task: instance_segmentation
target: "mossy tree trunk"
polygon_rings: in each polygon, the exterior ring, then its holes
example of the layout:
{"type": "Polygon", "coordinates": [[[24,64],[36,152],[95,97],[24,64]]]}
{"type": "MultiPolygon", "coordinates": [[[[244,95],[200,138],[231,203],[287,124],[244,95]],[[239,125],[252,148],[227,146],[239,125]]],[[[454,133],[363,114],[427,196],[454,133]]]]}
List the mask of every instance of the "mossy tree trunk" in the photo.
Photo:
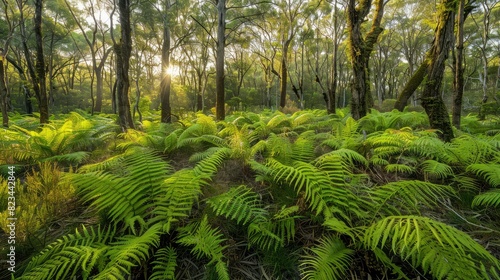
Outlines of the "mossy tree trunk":
{"type": "Polygon", "coordinates": [[[446,107],[441,96],[441,89],[444,73],[446,60],[450,49],[453,43],[454,12],[456,7],[456,0],[443,0],[439,8],[440,10],[437,27],[436,27],[434,40],[429,55],[430,60],[427,69],[427,79],[422,94],[421,102],[428,116],[431,128],[436,129],[440,131],[439,136],[442,140],[449,142],[454,137],[449,115],[446,107]]]}
{"type": "Polygon", "coordinates": [[[362,25],[371,8],[372,0],[361,1],[349,0],[347,6],[348,43],[349,49],[349,56],[353,72],[353,78],[351,82],[352,99],[351,102],[351,113],[354,119],[359,119],[366,115],[369,109],[373,104],[373,99],[370,91],[369,74],[369,59],[380,34],[384,30],[381,27],[381,22],[384,10],[384,0],[377,0],[375,3],[375,10],[371,27],[367,34],[363,37],[362,31],[362,25]]]}

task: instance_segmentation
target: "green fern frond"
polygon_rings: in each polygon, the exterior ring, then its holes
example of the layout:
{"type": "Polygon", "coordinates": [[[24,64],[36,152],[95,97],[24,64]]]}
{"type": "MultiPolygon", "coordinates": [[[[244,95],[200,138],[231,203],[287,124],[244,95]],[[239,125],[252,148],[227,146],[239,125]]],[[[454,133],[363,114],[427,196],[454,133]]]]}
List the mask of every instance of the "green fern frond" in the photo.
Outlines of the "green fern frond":
{"type": "Polygon", "coordinates": [[[403,164],[389,164],[385,166],[386,171],[396,173],[404,173],[411,174],[416,172],[416,171],[415,167],[403,164]]]}
{"type": "Polygon", "coordinates": [[[421,266],[425,273],[430,272],[436,279],[482,279],[481,265],[497,271],[500,267],[499,261],[484,248],[465,233],[455,228],[440,222],[425,217],[411,216],[392,216],[381,219],[366,229],[363,243],[370,249],[383,249],[387,247],[396,254],[409,261],[415,266],[421,266]]]}
{"type": "Polygon", "coordinates": [[[299,135],[299,136],[292,145],[292,152],[291,159],[298,161],[308,162],[314,158],[314,152],[315,144],[313,138],[316,132],[312,131],[305,131],[299,135]]]}
{"type": "Polygon", "coordinates": [[[162,248],[157,251],[154,256],[154,260],[152,263],[153,267],[151,276],[147,279],[152,280],[175,280],[175,272],[177,265],[177,254],[174,248],[170,247],[165,247],[167,248],[162,248]]]}
{"type": "Polygon", "coordinates": [[[196,164],[193,170],[197,175],[202,175],[210,177],[214,175],[217,171],[223,164],[225,160],[231,156],[231,150],[228,148],[220,148],[209,156],[205,158],[196,164]]]}
{"type": "Polygon", "coordinates": [[[236,220],[237,224],[246,224],[258,220],[264,220],[267,215],[267,211],[263,209],[260,200],[259,195],[246,186],[242,185],[241,186],[233,188],[223,194],[210,198],[207,202],[210,207],[214,210],[216,215],[221,215],[232,220],[236,220]]]}
{"type": "Polygon", "coordinates": [[[438,160],[436,161],[443,162],[443,161],[448,162],[449,157],[447,149],[446,144],[438,138],[430,136],[421,136],[413,141],[409,144],[408,149],[412,154],[423,157],[438,160]]]}
{"type": "Polygon", "coordinates": [[[107,256],[109,260],[104,268],[94,279],[100,279],[104,280],[111,279],[127,279],[126,275],[130,275],[132,268],[147,260],[151,249],[159,246],[161,230],[161,225],[154,225],[140,236],[128,235],[120,237],[115,241],[111,243],[108,251],[107,252],[107,256]]]}
{"type": "Polygon", "coordinates": [[[472,204],[473,207],[481,206],[494,207],[498,207],[500,204],[500,189],[495,189],[478,195],[474,197],[472,204]]]}
{"type": "Polygon", "coordinates": [[[446,163],[462,166],[467,166],[473,164],[478,164],[482,163],[485,164],[491,162],[491,160],[498,156],[500,152],[493,146],[489,143],[483,139],[469,135],[462,135],[452,140],[452,141],[448,146],[449,162],[446,163]]]}
{"type": "Polygon", "coordinates": [[[346,279],[346,274],[349,269],[354,254],[354,250],[347,248],[343,242],[338,237],[325,237],[320,240],[318,245],[308,250],[309,252],[301,262],[300,267],[302,279],[315,279],[319,280],[330,279],[346,279]]]}
{"type": "Polygon", "coordinates": [[[453,169],[448,165],[444,163],[439,162],[435,160],[426,160],[420,164],[422,169],[421,169],[426,177],[436,178],[439,179],[443,179],[454,175],[453,169]]]}
{"type": "Polygon", "coordinates": [[[259,248],[266,251],[271,250],[275,250],[284,244],[284,242],[277,234],[273,232],[273,225],[271,221],[267,220],[266,221],[262,221],[255,223],[251,223],[248,227],[248,237],[250,245],[255,245],[259,248]]]}
{"type": "Polygon", "coordinates": [[[474,174],[482,179],[484,179],[490,186],[495,187],[499,187],[500,185],[500,164],[472,164],[467,167],[466,171],[474,173],[474,174]]]}
{"type": "Polygon", "coordinates": [[[212,228],[208,223],[207,216],[204,216],[201,222],[196,226],[190,226],[179,229],[179,238],[177,242],[182,245],[192,247],[191,251],[198,259],[204,256],[210,259],[209,265],[215,265],[215,266],[219,279],[224,280],[229,280],[229,274],[224,259],[223,250],[227,247],[222,245],[225,241],[225,240],[219,230],[212,228]]]}
{"type": "Polygon", "coordinates": [[[163,232],[171,232],[172,224],[188,216],[201,193],[201,186],[206,183],[206,176],[200,175],[196,175],[191,169],[185,169],[176,172],[164,181],[158,189],[153,193],[154,201],[154,207],[152,211],[153,217],[148,221],[152,224],[159,223],[163,224],[163,232]]]}
{"type": "Polygon", "coordinates": [[[151,208],[152,192],[159,187],[170,171],[169,165],[151,151],[144,149],[131,149],[126,152],[121,162],[122,166],[119,174],[107,173],[101,171],[82,174],[68,174],[66,177],[70,179],[73,184],[76,185],[84,200],[89,201],[100,211],[107,213],[114,222],[125,221],[135,216],[145,217],[151,208]]]}
{"type": "Polygon", "coordinates": [[[86,160],[89,156],[89,152],[78,151],[80,152],[75,152],[62,155],[58,155],[46,158],[40,161],[43,162],[45,161],[50,162],[58,162],[74,164],[80,164],[86,160]]]}
{"type": "Polygon", "coordinates": [[[49,245],[30,261],[23,274],[19,279],[67,279],[79,274],[89,276],[89,274],[95,267],[103,262],[105,253],[108,248],[107,243],[111,241],[115,233],[111,227],[105,230],[100,228],[95,229],[93,228],[88,229],[84,227],[80,230],[76,230],[75,234],[69,234],[54,242],[49,245]]]}
{"type": "MultiPolygon", "coordinates": [[[[328,153],[329,154],[334,155],[338,155],[343,161],[347,163],[351,166],[355,166],[356,164],[357,163],[367,167],[368,163],[368,162],[364,156],[355,151],[350,149],[349,149],[342,148],[338,149],[328,153]]],[[[323,155],[324,156],[327,154],[323,155]]]]}
{"type": "Polygon", "coordinates": [[[398,215],[404,211],[411,213],[419,213],[420,209],[420,205],[424,205],[428,207],[435,207],[439,206],[439,201],[456,195],[454,189],[449,186],[420,181],[400,181],[387,184],[383,186],[377,187],[369,193],[374,202],[375,208],[372,212],[374,217],[382,211],[390,215],[398,215]]]}
{"type": "Polygon", "coordinates": [[[279,128],[286,127],[290,127],[291,125],[291,118],[280,112],[279,112],[267,122],[267,127],[274,132],[277,133],[281,132],[279,128]]]}
{"type": "Polygon", "coordinates": [[[294,162],[291,166],[285,165],[273,159],[269,159],[267,165],[269,167],[270,175],[274,181],[284,183],[294,188],[298,195],[304,191],[304,196],[311,210],[317,214],[322,213],[327,219],[334,214],[339,215],[348,220],[347,212],[356,213],[357,208],[356,205],[356,199],[344,186],[342,164],[340,160],[336,162],[341,164],[337,166],[334,161],[327,164],[327,160],[319,164],[321,168],[325,168],[326,172],[311,164],[302,162],[294,162]],[[339,178],[339,174],[342,174],[342,179],[339,178]]]}

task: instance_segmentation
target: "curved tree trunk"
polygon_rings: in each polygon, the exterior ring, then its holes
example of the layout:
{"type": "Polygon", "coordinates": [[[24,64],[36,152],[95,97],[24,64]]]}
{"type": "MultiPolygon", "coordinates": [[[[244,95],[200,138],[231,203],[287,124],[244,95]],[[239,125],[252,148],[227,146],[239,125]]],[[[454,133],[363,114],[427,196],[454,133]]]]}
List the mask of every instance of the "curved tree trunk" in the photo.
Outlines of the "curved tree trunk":
{"type": "Polygon", "coordinates": [[[443,140],[449,142],[454,137],[449,115],[441,96],[441,90],[445,67],[445,62],[448,56],[448,53],[453,43],[453,33],[454,13],[456,2],[455,0],[443,0],[444,7],[441,11],[435,33],[433,44],[429,54],[430,59],[427,71],[427,80],[422,93],[422,104],[427,114],[431,128],[436,129],[440,131],[439,137],[443,140]]]}

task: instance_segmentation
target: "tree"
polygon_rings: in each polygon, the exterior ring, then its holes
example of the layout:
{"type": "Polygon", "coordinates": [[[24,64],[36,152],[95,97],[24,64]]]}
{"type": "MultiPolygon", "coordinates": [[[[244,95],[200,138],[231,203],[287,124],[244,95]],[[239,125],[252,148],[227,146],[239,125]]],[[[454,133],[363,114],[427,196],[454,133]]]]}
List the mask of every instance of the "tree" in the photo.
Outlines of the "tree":
{"type": "Polygon", "coordinates": [[[465,0],[460,0],[457,13],[457,18],[456,23],[457,27],[456,44],[453,59],[454,57],[454,69],[455,73],[454,78],[454,91],[452,107],[452,123],[455,127],[460,128],[460,122],[462,107],[462,101],[464,90],[464,72],[463,59],[464,37],[463,30],[464,32],[464,12],[465,0]]]}
{"type": "Polygon", "coordinates": [[[370,92],[369,73],[369,59],[380,34],[383,30],[381,23],[385,4],[383,0],[376,0],[375,5],[375,10],[371,27],[367,34],[363,38],[362,30],[362,26],[371,8],[372,0],[361,1],[349,0],[347,7],[348,38],[349,52],[349,57],[353,71],[352,89],[351,112],[353,118],[357,120],[366,115],[369,108],[373,103],[373,99],[370,92]]]}
{"type": "Polygon", "coordinates": [[[128,128],[134,128],[134,124],[131,113],[130,108],[129,94],[130,84],[129,73],[131,52],[132,48],[130,15],[131,9],[129,0],[119,0],[118,3],[119,15],[119,19],[121,30],[121,37],[119,42],[114,41],[114,49],[116,57],[116,68],[117,74],[116,89],[117,103],[119,119],[119,124],[124,131],[128,128]]]}
{"type": "MultiPolygon", "coordinates": [[[[89,47],[92,63],[92,69],[91,80],[96,79],[96,94],[95,103],[93,106],[92,111],[100,112],[102,109],[104,82],[103,70],[108,56],[111,52],[113,48],[107,48],[105,38],[108,31],[102,21],[98,20],[96,16],[95,5],[91,0],[89,3],[89,14],[92,19],[93,23],[91,27],[91,36],[88,35],[82,23],[85,20],[80,19],[76,16],[70,3],[66,0],[65,1],[66,5],[84,37],[85,41],[89,47]],[[98,41],[98,34],[101,38],[101,42],[98,41]]],[[[91,86],[91,94],[93,100],[93,89],[91,86]]]]}
{"type": "Polygon", "coordinates": [[[34,30],[36,42],[36,79],[34,79],[34,83],[38,84],[38,90],[39,91],[35,90],[38,100],[39,104],[40,116],[40,124],[49,123],[49,114],[47,93],[46,86],[46,71],[43,42],[42,25],[42,20],[43,0],[35,0],[34,30]]]}
{"type": "Polygon", "coordinates": [[[441,95],[442,82],[445,68],[445,62],[448,56],[448,53],[453,42],[454,11],[456,10],[456,0],[443,0],[438,8],[439,12],[438,20],[433,43],[428,55],[429,59],[428,65],[426,70],[427,74],[427,79],[422,94],[421,101],[428,117],[431,128],[440,130],[439,136],[443,140],[449,142],[454,137],[447,109],[441,95]]]}

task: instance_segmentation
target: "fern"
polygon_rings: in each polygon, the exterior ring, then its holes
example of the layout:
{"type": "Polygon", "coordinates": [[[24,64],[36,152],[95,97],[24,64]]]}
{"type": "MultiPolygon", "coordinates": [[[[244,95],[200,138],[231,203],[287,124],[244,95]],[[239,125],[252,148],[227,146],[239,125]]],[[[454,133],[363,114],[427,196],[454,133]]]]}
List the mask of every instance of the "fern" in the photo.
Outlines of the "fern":
{"type": "Polygon", "coordinates": [[[243,185],[235,188],[232,188],[227,192],[217,196],[210,198],[207,202],[215,212],[216,215],[222,215],[244,225],[257,220],[264,220],[267,215],[267,211],[264,210],[260,202],[259,195],[246,186],[243,185]]]}
{"type": "Polygon", "coordinates": [[[372,198],[374,203],[372,210],[373,216],[380,215],[385,216],[381,211],[390,215],[398,215],[403,212],[412,213],[420,213],[420,205],[424,205],[428,207],[435,207],[439,206],[439,201],[456,195],[452,187],[444,185],[439,185],[427,182],[419,181],[400,181],[391,183],[378,187],[369,192],[372,198]]]}
{"type": "Polygon", "coordinates": [[[437,279],[483,279],[481,267],[486,267],[494,271],[500,268],[498,260],[465,233],[443,223],[425,217],[411,216],[392,216],[381,219],[366,229],[363,242],[369,248],[373,250],[378,248],[383,249],[387,247],[393,252],[410,261],[412,265],[422,267],[425,273],[429,272],[437,279]]]}
{"type": "Polygon", "coordinates": [[[495,189],[478,195],[474,197],[474,199],[472,203],[472,207],[482,206],[486,206],[497,207],[500,205],[500,189],[495,189]]]}
{"type": "Polygon", "coordinates": [[[204,216],[201,222],[197,225],[193,224],[179,230],[179,238],[177,242],[182,245],[192,247],[191,252],[198,258],[204,256],[210,259],[209,265],[214,265],[218,275],[218,278],[222,280],[230,280],[227,266],[224,260],[223,250],[227,247],[221,244],[226,240],[221,236],[223,236],[218,230],[211,228],[208,223],[207,216],[204,216]]]}
{"type": "Polygon", "coordinates": [[[144,261],[148,259],[150,249],[159,246],[159,242],[161,231],[161,225],[154,225],[141,236],[129,235],[117,238],[117,240],[109,244],[110,248],[107,252],[107,256],[109,260],[104,268],[94,279],[127,279],[126,276],[130,274],[132,268],[140,264],[144,261]]]}
{"type": "Polygon", "coordinates": [[[302,279],[316,279],[320,280],[327,279],[346,279],[346,273],[351,265],[352,258],[354,254],[354,250],[347,248],[339,238],[335,237],[325,237],[320,240],[318,245],[308,250],[309,254],[305,256],[300,265],[300,267],[303,277],[302,279]]]}
{"type": "Polygon", "coordinates": [[[153,267],[152,269],[153,271],[151,275],[148,279],[151,280],[175,280],[175,270],[177,266],[177,261],[176,263],[177,255],[175,249],[171,247],[166,248],[161,248],[155,253],[154,258],[155,259],[152,263],[153,267]]]}
{"type": "Polygon", "coordinates": [[[443,179],[454,175],[453,169],[448,165],[434,160],[425,160],[425,161],[421,163],[421,167],[424,174],[426,178],[430,178],[443,179]]]}
{"type": "Polygon", "coordinates": [[[490,186],[495,187],[499,187],[500,185],[500,164],[472,164],[467,167],[466,171],[472,172],[473,173],[477,176],[486,181],[490,186]]]}
{"type": "Polygon", "coordinates": [[[201,186],[206,183],[206,176],[196,175],[193,170],[185,169],[175,173],[165,180],[153,194],[154,198],[154,207],[152,211],[153,217],[148,221],[152,224],[159,223],[163,223],[163,231],[170,232],[173,223],[177,222],[181,219],[187,217],[201,193],[201,186]]]}
{"type": "Polygon", "coordinates": [[[151,207],[151,197],[152,191],[158,188],[161,183],[166,177],[170,169],[169,166],[152,152],[144,149],[129,149],[121,162],[123,169],[120,170],[121,174],[106,173],[101,171],[82,174],[68,174],[66,177],[70,179],[73,184],[77,186],[84,200],[89,201],[99,210],[107,213],[114,222],[128,221],[135,216],[145,217],[151,207]]]}
{"type": "Polygon", "coordinates": [[[105,259],[105,254],[109,247],[107,244],[114,236],[115,232],[110,227],[106,230],[99,228],[96,229],[92,228],[88,229],[84,227],[80,231],[76,230],[75,234],[69,234],[54,242],[49,245],[30,261],[22,277],[17,279],[68,279],[79,274],[87,278],[92,270],[97,266],[101,266],[105,259]]]}

